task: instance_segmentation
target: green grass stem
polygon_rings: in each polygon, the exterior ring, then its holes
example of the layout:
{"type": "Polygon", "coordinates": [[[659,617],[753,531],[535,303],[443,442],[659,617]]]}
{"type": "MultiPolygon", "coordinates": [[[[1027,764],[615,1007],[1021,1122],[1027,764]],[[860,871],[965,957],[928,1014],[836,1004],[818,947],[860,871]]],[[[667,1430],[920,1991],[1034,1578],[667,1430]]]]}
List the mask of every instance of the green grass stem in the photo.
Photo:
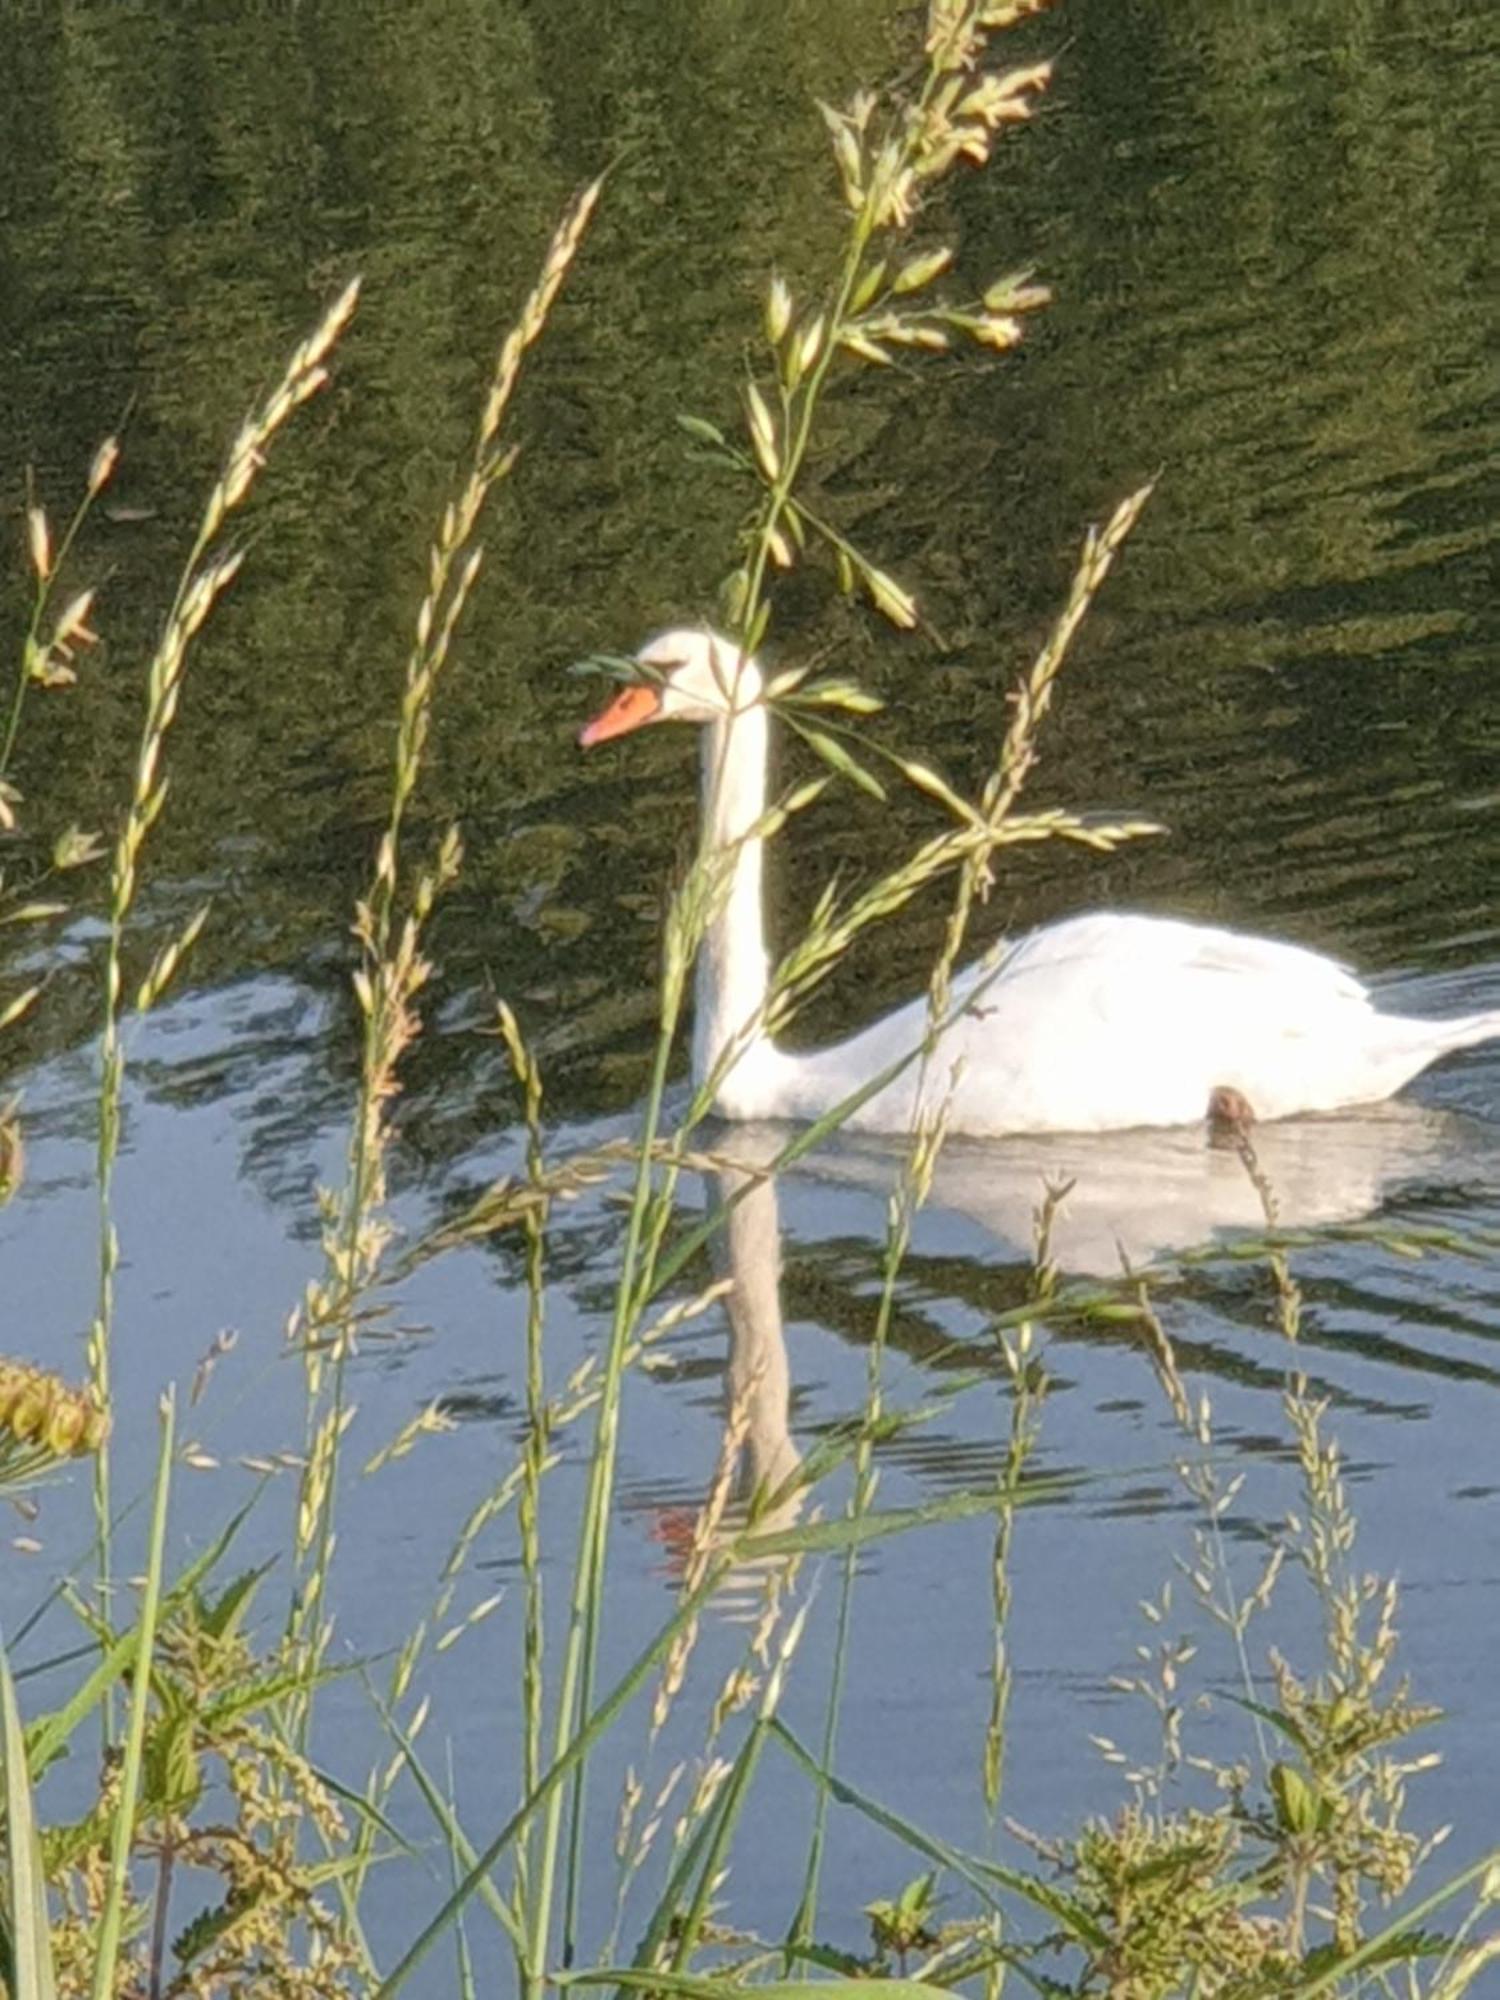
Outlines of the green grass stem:
{"type": "Polygon", "coordinates": [[[15,1689],[4,1647],[0,1642],[0,1746],[4,1757],[5,1835],[8,1868],[8,1962],[3,1974],[13,2000],[56,2000],[50,1920],[25,1734],[20,1719],[15,1689]]]}
{"type": "Polygon", "coordinates": [[[148,1711],[152,1698],[152,1670],[165,1565],[165,1544],[176,1429],[175,1391],[169,1389],[162,1400],[160,1436],[143,1594],[138,1619],[139,1636],[133,1666],[132,1694],[126,1729],[119,1795],[112,1832],[107,1893],[99,1924],[92,1991],[94,2000],[109,2000],[114,1991],[126,1896],[128,1889],[148,1711]]]}

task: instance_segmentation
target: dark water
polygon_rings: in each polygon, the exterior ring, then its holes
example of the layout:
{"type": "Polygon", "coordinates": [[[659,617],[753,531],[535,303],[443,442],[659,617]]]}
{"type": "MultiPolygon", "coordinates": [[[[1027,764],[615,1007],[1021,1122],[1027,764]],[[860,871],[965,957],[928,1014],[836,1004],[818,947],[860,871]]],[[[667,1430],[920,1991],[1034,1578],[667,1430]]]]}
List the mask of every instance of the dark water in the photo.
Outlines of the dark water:
{"type": "MultiPolygon", "coordinates": [[[[295,1438],[302,1390],[279,1328],[315,1263],[314,1184],[338,1177],[355,1054],[346,927],[383,808],[394,701],[426,550],[493,353],[568,191],[614,161],[600,216],[515,412],[523,458],[486,535],[486,577],[442,695],[417,832],[461,820],[469,859],[431,934],[439,973],[405,1102],[401,1210],[411,1225],[516,1156],[516,1101],[487,1022],[502,991],[537,1042],[557,1146],[629,1131],[645,1078],[662,891],[694,811],[688,746],[664,734],[580,761],[572,738],[591,698],[564,664],[712,606],[742,498],[685,450],[676,411],[727,419],[771,264],[799,287],[827,267],[840,227],[813,103],[904,61],[912,23],[889,4],[325,6],[25,6],[0,7],[0,481],[17,555],[0,587],[12,658],[25,620],[18,519],[26,466],[60,512],[101,436],[126,418],[124,466],[77,556],[106,640],[77,691],[33,704],[17,770],[35,830],[111,825],[139,725],[140,669],[225,439],[289,346],[353,270],[367,289],[332,388],[279,446],[254,509],[251,557],[189,672],[136,952],[211,891],[214,912],[176,1001],[135,1038],[119,1199],[122,1464],[140,1477],[156,1395],[226,1326],[241,1334],[193,1425],[222,1458],[295,1438]]],[[[1082,527],[1148,475],[1159,489],[1068,670],[1037,782],[1039,798],[1146,811],[1171,831],[1108,862],[1049,849],[1009,866],[982,921],[986,935],[1093,903],[1144,906],[1277,931],[1397,979],[1418,1010],[1500,1004],[1500,681],[1496,681],[1500,412],[1493,319],[1500,23],[1465,0],[1182,8],[1078,0],[1020,45],[1060,54],[1046,116],[934,217],[974,281],[1034,261],[1059,295],[1020,356],[866,374],[831,408],[820,478],[828,511],[919,590],[931,632],[901,640],[799,575],[778,602],[776,646],[845,660],[888,699],[882,734],[979,783],[1006,717],[1005,695],[1063,593],[1082,527]]],[[[1364,1561],[1404,1579],[1406,1666],[1449,1715],[1412,1813],[1467,1856],[1492,1835],[1500,1740],[1491,1669],[1500,1596],[1500,1273],[1483,1258],[1406,1258],[1343,1236],[1301,1256],[1309,1364],[1351,1460],[1364,1561]]],[[[1168,1419],[1139,1351],[1097,1334],[1057,1340],[1041,1467],[1104,1473],[1017,1530],[1010,1812],[1052,1832],[1121,1796],[1088,1733],[1149,1749],[1149,1716],[1111,1689],[1190,1530],[1168,1419]]],[[[348,1500],[341,1551],[341,1640],[368,1651],[405,1628],[462,1513],[511,1457],[520,1406],[518,1261],[502,1246],[439,1265],[401,1303],[405,1333],[364,1360],[358,1462],[435,1393],[465,1420],[348,1500]]],[[[975,1775],[988,1698],[988,1526],[982,1520],[872,1553],[859,1589],[842,1761],[848,1775],[945,1835],[983,1838],[975,1775]]],[[[3,1344],[77,1371],[94,1288],[90,1177],[95,931],[83,920],[41,1010],[6,1038],[0,1094],[23,1093],[31,1178],[0,1221],[3,1344]]],[[[1413,1107],[1270,1139],[1294,1214],[1484,1232],[1500,1221],[1500,1053],[1480,1050],[1421,1083],[1413,1107]]],[[[990,1322],[1020,1295],[1031,1202],[1058,1149],[953,1149],[902,1285],[886,1389],[906,1405],[995,1367],[990,1322]]],[[[885,1163],[851,1152],[780,1188],[791,1446],[803,1450],[864,1400],[885,1163]]],[[[622,1662],[669,1602],[671,1522],[702,1495],[717,1448],[725,1326],[698,1320],[628,1397],[608,1653],[622,1662]]],[[[1246,1543],[1293,1502],[1264,1276],[1237,1266],[1166,1279],[1162,1311],[1245,1486],[1235,1521],[1246,1543]]],[[[1062,1158],[1080,1183],[1066,1252],[1080,1269],[1173,1248],[1248,1216],[1195,1140],[1062,1158]]],[[[459,1747],[465,1818],[483,1836],[508,1809],[517,1625],[513,1602],[442,1659],[438,1716],[459,1747]]],[[[895,861],[932,821],[839,793],[805,822],[773,881],[783,935],[829,874],[895,861]]],[[[883,1501],[931,1498],[993,1475],[1006,1417],[998,1384],[970,1389],[883,1453],[883,1501]]],[[[621,1223],[603,1199],[571,1212],[551,1245],[557,1379],[599,1339],[621,1223]]],[[[939,898],[862,953],[808,1027],[831,1032],[914,990],[942,922],[939,898]]],[[[829,1864],[828,1930],[857,1942],[860,1904],[915,1872],[898,1850],[850,1824],[829,1864]]],[[[74,1495],[56,1493],[3,1587],[10,1624],[85,1533],[74,1495]]],[[[733,1878],[745,1914],[775,1927],[789,1910],[802,1850],[752,1839],[733,1878]]],[[[824,1576],[788,1711],[817,1728],[835,1591],[824,1576]]],[[[383,1910],[381,1945],[402,1944],[436,1892],[424,1881],[383,1910]]],[[[215,1520],[239,1489],[233,1473],[198,1475],[185,1510],[215,1520]]],[[[1290,1586],[1267,1634],[1308,1654],[1309,1611],[1290,1586]]],[[[805,1796],[775,1774],[760,1829],[800,1824],[805,1796]]],[[[471,1598],[511,1578],[514,1544],[497,1530],[471,1598]]],[[[559,1573],[578,1476],[571,1458],[555,1479],[559,1573]]],[[[705,1686],[741,1643],[724,1622],[705,1637],[705,1686]]],[[[1206,1648],[1204,1685],[1233,1685],[1206,1648]]]]}

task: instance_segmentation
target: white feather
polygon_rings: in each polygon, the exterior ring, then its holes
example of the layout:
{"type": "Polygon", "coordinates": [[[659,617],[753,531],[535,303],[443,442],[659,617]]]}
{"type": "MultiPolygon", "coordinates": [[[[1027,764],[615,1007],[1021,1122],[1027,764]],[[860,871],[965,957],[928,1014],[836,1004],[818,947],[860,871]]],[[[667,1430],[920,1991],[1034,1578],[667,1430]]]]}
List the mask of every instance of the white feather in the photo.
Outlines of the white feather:
{"type": "MultiPolygon", "coordinates": [[[[954,984],[959,1011],[928,1064],[913,1063],[848,1118],[850,1130],[904,1131],[924,1098],[950,1102],[950,1130],[973,1135],[1097,1131],[1199,1122],[1215,1089],[1237,1089],[1260,1120],[1371,1103],[1386,1098],[1443,1053],[1500,1035],[1500,1010],[1443,1021],[1383,1014],[1355,974],[1334,961],[1291,944],[1144,914],[1101,912],[1077,916],[1025,936],[992,962],[969,967],[954,984]]],[[[816,1118],[919,1048],[927,1028],[925,1000],[911,1003],[840,1044],[806,1054],[785,1053],[753,1026],[766,1001],[768,975],[761,898],[761,842],[748,836],[765,809],[768,730],[758,668],[713,634],[680,630],[652,642],[640,656],[666,672],[662,715],[705,723],[702,806],[713,843],[733,856],[727,888],[700,957],[693,1071],[700,1081],[734,1052],[716,1093],[721,1113],[735,1119],[816,1118]]]]}

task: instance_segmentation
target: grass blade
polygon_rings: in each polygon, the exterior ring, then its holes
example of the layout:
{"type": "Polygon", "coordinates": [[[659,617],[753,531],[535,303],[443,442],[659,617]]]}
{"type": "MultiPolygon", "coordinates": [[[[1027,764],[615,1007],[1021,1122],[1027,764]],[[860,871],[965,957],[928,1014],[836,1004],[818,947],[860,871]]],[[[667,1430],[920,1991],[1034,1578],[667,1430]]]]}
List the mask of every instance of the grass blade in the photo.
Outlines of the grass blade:
{"type": "Polygon", "coordinates": [[[921,1829],[826,1770],[779,1718],[773,1718],[768,1726],[797,1764],[837,1803],[852,1808],[926,1858],[952,1870],[992,1909],[1000,1909],[995,1890],[1002,1887],[1020,1896],[1065,1926],[1078,1941],[1096,1952],[1108,1948],[1108,1936],[1075,1900],[1020,1871],[969,1855],[921,1829]]]}
{"type": "MultiPolygon", "coordinates": [[[[411,1738],[377,1690],[369,1690],[384,1727],[398,1747],[406,1767],[435,1822],[449,1855],[452,1887],[456,1888],[462,1879],[460,1869],[472,1869],[477,1852],[458,1818],[450,1775],[449,1794],[445,1796],[426,1769],[411,1738]]],[[[525,1934],[517,1918],[486,1874],[477,1877],[475,1889],[514,1945],[524,1953],[526,1946],[525,1934]]]]}
{"type": "Polygon", "coordinates": [[[733,1564],[735,1552],[732,1548],[713,1564],[698,1587],[682,1599],[674,1614],[600,1702],[522,1803],[516,1808],[375,1991],[370,2000],[390,2000],[480,1884],[534,1813],[557,1793],[644,1682],[667,1655],[678,1634],[704,1608],[733,1564]]]}
{"type": "Polygon", "coordinates": [[[99,1926],[93,1985],[93,2000],[109,2000],[113,1993],[140,1782],[147,1712],[151,1697],[151,1670],[162,1591],[166,1527],[175,1434],[175,1391],[169,1390],[162,1402],[161,1429],[145,1587],[138,1624],[139,1644],[127,1729],[120,1795],[114,1822],[107,1895],[99,1926]]]}
{"type": "Polygon", "coordinates": [[[8,1980],[13,2000],[54,2000],[55,1992],[46,1891],[42,1874],[40,1849],[33,1807],[25,1738],[8,1663],[0,1644],[0,1743],[3,1747],[9,1877],[9,1923],[12,1959],[8,1980]]]}

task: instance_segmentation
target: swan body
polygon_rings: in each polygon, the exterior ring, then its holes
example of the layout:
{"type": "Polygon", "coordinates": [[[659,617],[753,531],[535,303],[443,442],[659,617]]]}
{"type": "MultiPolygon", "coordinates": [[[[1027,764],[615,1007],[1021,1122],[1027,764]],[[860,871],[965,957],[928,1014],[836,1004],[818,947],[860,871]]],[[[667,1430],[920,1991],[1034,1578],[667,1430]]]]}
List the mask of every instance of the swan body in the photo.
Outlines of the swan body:
{"type": "MultiPolygon", "coordinates": [[[[928,1063],[912,1062],[844,1121],[854,1131],[906,1131],[925,1107],[947,1102],[949,1130],[975,1136],[1052,1132],[1082,1133],[1202,1122],[1215,1092],[1237,1091],[1261,1120],[1383,1101],[1444,1053],[1500,1036],[1500,1009],[1442,1021],[1380,1012],[1362,981],[1335,961],[1291,944],[1146,914],[1096,911],[1041,928],[955,977],[952,1018],[928,1063]]],[[[928,1027],[926,998],[899,1008],[846,1041],[807,1054],[781,1050],[760,1025],[770,980],[763,932],[761,823],[766,807],[768,717],[758,665],[717,634],[686,628],[661,634],[637,656],[656,680],[629,685],[582,734],[587,745],[662,719],[703,724],[703,833],[728,870],[699,958],[693,1053],[695,1081],[718,1073],[716,1108],[732,1120],[815,1120],[918,1048],[928,1027]]]]}

